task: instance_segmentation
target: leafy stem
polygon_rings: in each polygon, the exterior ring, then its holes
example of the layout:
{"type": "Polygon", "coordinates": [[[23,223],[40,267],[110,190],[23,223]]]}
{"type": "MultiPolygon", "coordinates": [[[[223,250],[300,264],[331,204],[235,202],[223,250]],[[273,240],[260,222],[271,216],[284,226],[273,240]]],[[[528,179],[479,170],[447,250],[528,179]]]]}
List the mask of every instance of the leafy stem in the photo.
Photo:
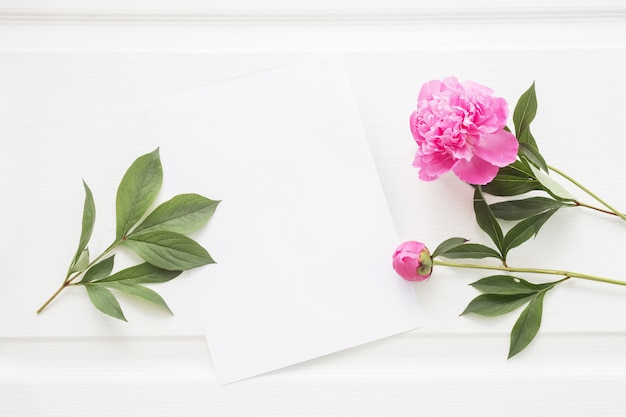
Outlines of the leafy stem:
{"type": "Polygon", "coordinates": [[[206,224],[220,202],[195,194],[179,194],[149,211],[161,187],[163,175],[158,149],[136,159],[126,172],[118,188],[116,199],[116,236],[113,243],[94,259],[90,261],[88,245],[94,227],[96,213],[94,200],[90,189],[84,181],[85,199],[81,233],[78,246],[62,284],[38,310],[39,315],[67,286],[83,286],[95,308],[112,317],[126,321],[124,314],[112,290],[132,295],[171,311],[161,296],[143,284],[166,282],[180,275],[182,271],[214,263],[208,252],[197,242],[185,235],[198,230],[206,224]],[[143,259],[144,263],[113,273],[114,259],[113,250],[122,245],[143,259]],[[82,280],[75,282],[82,275],[82,280]]]}
{"type": "Polygon", "coordinates": [[[433,264],[435,265],[462,268],[504,271],[514,273],[531,273],[552,275],[559,276],[563,276],[569,278],[577,278],[592,281],[607,283],[617,285],[626,286],[626,281],[622,281],[588,274],[562,270],[535,268],[527,268],[503,266],[491,265],[482,265],[466,263],[458,263],[438,260],[434,259],[433,264]]]}
{"type": "Polygon", "coordinates": [[[120,239],[112,244],[104,251],[86,266],[86,268],[82,271],[77,272],[71,275],[71,269],[68,273],[63,283],[57,290],[35,313],[40,314],[59,294],[75,280],[87,271],[91,267],[95,264],[102,259],[120,244],[123,240],[120,239]]]}
{"type": "Polygon", "coordinates": [[[576,180],[575,179],[559,169],[553,166],[549,165],[548,168],[562,177],[583,191],[591,197],[597,201],[609,210],[609,212],[599,208],[575,201],[577,205],[589,208],[606,213],[610,213],[619,217],[626,222],[626,215],[619,211],[601,198],[589,189],[576,180]]]}

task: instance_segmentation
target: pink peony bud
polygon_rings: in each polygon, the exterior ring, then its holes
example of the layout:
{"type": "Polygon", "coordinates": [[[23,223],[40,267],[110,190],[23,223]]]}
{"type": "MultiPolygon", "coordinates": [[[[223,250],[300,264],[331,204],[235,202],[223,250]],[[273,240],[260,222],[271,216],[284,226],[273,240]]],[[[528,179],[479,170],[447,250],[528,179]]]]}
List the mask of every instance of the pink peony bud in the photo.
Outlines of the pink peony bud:
{"type": "Polygon", "coordinates": [[[433,263],[430,253],[423,243],[415,241],[408,241],[403,243],[398,247],[393,255],[393,267],[400,276],[406,280],[411,281],[422,281],[426,279],[431,275],[433,263]]]}
{"type": "Polygon", "coordinates": [[[413,165],[419,168],[419,179],[430,181],[451,170],[462,180],[471,184],[483,185],[491,181],[497,174],[500,167],[507,166],[515,161],[518,149],[518,141],[513,134],[504,129],[507,121],[508,113],[508,105],[504,98],[494,97],[492,89],[470,81],[459,82],[454,76],[445,79],[429,81],[423,85],[419,93],[417,107],[410,117],[410,125],[413,136],[418,146],[413,165]]]}

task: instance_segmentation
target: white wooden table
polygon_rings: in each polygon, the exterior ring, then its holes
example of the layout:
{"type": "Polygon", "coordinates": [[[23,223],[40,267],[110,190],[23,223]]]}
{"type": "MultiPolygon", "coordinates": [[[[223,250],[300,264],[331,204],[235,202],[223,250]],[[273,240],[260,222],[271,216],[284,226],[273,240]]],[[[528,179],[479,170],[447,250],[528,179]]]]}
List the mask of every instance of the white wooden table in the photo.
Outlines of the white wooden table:
{"type": "MultiPolygon", "coordinates": [[[[534,131],[546,156],[620,207],[625,207],[623,101],[626,91],[626,1],[459,1],[304,1],[226,2],[122,0],[83,2],[75,0],[0,0],[0,388],[0,416],[218,416],[279,415],[406,416],[427,415],[516,416],[520,415],[619,416],[626,406],[626,290],[575,282],[547,297],[542,332],[527,350],[511,361],[505,360],[513,317],[486,320],[457,316],[476,293],[466,285],[482,275],[441,269],[430,281],[415,286],[428,324],[422,329],[223,387],[217,385],[187,276],[158,287],[176,315],[172,317],[129,299],[122,300],[130,323],[119,323],[95,311],[81,291],[67,291],[39,317],[34,311],[57,288],[78,239],[83,196],[80,179],[85,177],[94,192],[99,213],[92,245],[106,246],[114,229],[114,194],[121,175],[134,158],[153,149],[142,105],[147,100],[288,64],[318,52],[339,51],[344,58],[399,237],[435,243],[455,235],[485,240],[472,221],[471,207],[462,206],[472,192],[450,176],[430,184],[420,183],[411,164],[414,147],[407,121],[422,82],[451,75],[487,84],[512,103],[536,79],[540,108],[534,131]],[[423,219],[423,206],[436,205],[441,218],[423,219]]],[[[548,258],[552,266],[574,268],[571,259],[581,260],[576,269],[623,278],[620,223],[583,212],[558,214],[533,243],[515,253],[517,264],[548,258]]]]}

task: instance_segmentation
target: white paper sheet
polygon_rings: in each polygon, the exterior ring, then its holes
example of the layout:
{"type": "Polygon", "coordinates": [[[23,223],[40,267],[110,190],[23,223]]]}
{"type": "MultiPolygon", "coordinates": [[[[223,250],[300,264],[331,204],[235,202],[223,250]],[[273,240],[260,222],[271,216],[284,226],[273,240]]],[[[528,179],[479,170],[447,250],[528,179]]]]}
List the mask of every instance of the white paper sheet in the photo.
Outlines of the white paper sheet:
{"type": "Polygon", "coordinates": [[[419,327],[422,319],[411,284],[398,279],[391,267],[391,254],[398,243],[342,61],[333,55],[204,88],[149,103],[146,108],[156,142],[160,146],[166,184],[222,201],[208,227],[194,237],[209,250],[218,263],[190,271],[218,383],[229,383],[419,327]]]}

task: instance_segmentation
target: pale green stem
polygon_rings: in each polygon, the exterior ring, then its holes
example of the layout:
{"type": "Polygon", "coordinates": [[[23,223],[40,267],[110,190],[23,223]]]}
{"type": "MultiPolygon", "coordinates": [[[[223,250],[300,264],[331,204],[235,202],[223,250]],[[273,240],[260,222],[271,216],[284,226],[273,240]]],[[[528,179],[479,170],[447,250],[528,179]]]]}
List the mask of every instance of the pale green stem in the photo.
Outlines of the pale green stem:
{"type": "Polygon", "coordinates": [[[508,272],[545,274],[575,278],[618,285],[626,286],[626,282],[618,280],[570,271],[535,268],[520,268],[504,266],[496,266],[460,263],[436,260],[436,258],[433,262],[434,265],[462,268],[490,270],[495,270],[508,272]]]}
{"type": "Polygon", "coordinates": [[[38,314],[42,312],[59,294],[77,278],[100,260],[109,253],[117,246],[123,241],[119,240],[110,245],[110,246],[97,257],[88,264],[84,271],[78,272],[72,276],[68,273],[62,285],[55,292],[36,312],[38,314]]]}
{"type": "MultiPolygon", "coordinates": [[[[611,213],[619,217],[626,222],[626,215],[619,211],[613,207],[590,190],[586,187],[573,178],[568,175],[564,172],[552,166],[548,166],[548,168],[567,180],[589,195],[591,197],[610,210],[611,213]]],[[[603,212],[603,210],[595,208],[595,207],[580,203],[578,203],[579,205],[598,210],[603,212]]]]}

